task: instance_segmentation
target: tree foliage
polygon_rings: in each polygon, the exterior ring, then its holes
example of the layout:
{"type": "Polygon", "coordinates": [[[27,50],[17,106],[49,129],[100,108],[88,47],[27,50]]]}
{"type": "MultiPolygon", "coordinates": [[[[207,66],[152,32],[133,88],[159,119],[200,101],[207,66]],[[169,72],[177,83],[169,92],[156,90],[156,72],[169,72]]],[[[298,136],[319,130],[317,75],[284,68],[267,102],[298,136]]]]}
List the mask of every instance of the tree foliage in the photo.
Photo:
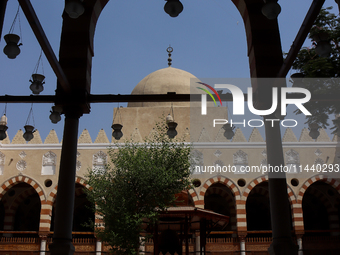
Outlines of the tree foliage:
{"type": "MultiPolygon", "coordinates": [[[[339,82],[340,74],[340,60],[339,62],[340,50],[339,46],[340,38],[340,18],[334,14],[329,12],[333,7],[329,7],[321,10],[308,36],[311,41],[311,47],[303,48],[300,50],[296,59],[292,66],[293,69],[297,70],[304,75],[305,78],[314,78],[312,79],[303,79],[303,86],[309,90],[313,94],[319,95],[326,94],[338,94],[340,97],[340,86],[339,82]],[[314,40],[319,36],[324,36],[324,35],[328,36],[327,42],[329,42],[331,46],[331,51],[329,56],[318,56],[316,49],[318,43],[314,40]]],[[[312,116],[307,116],[307,124],[317,123],[324,128],[326,128],[329,117],[331,115],[340,113],[340,102],[323,101],[311,101],[305,104],[306,108],[311,112],[312,116]]],[[[295,113],[302,113],[299,110],[295,113]]]]}
{"type": "Polygon", "coordinates": [[[189,158],[191,147],[182,141],[169,139],[166,133],[165,123],[164,125],[156,125],[154,136],[150,139],[145,139],[145,143],[136,143],[132,141],[128,141],[124,143],[115,145],[116,148],[110,148],[109,153],[111,163],[106,166],[104,171],[89,171],[88,177],[88,183],[92,189],[87,191],[88,199],[96,204],[96,212],[102,219],[106,228],[97,228],[97,234],[100,239],[110,245],[114,254],[137,254],[140,244],[140,234],[143,229],[143,223],[148,222],[149,226],[155,223],[160,212],[173,204],[175,200],[175,194],[187,189],[191,187],[190,176],[191,171],[189,158]]]}

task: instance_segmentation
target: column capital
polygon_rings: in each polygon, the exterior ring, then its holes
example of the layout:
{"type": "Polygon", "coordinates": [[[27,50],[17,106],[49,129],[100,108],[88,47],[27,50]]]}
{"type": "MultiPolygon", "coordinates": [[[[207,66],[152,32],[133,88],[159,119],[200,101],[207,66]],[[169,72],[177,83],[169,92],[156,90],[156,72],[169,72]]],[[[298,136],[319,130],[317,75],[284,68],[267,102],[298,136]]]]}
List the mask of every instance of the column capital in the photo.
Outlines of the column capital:
{"type": "Polygon", "coordinates": [[[80,106],[76,105],[68,105],[63,107],[63,110],[66,118],[77,119],[79,119],[83,114],[83,112],[80,106]]]}
{"type": "Polygon", "coordinates": [[[304,231],[296,231],[295,234],[297,239],[302,238],[304,234],[304,231]]]}
{"type": "Polygon", "coordinates": [[[38,234],[40,239],[43,240],[47,240],[47,239],[50,234],[48,231],[39,231],[39,233],[38,234]]]}

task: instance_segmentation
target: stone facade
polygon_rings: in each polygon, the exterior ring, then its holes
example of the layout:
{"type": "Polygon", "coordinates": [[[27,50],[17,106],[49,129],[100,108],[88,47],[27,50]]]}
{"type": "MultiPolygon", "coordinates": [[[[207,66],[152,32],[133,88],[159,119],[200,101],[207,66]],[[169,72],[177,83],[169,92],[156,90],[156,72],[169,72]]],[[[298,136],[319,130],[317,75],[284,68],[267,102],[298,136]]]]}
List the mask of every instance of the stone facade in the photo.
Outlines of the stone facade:
{"type": "MultiPolygon", "coordinates": [[[[207,245],[211,252],[225,250],[236,251],[240,249],[240,242],[244,242],[247,250],[260,251],[266,250],[270,242],[270,218],[268,192],[268,175],[265,171],[244,173],[240,169],[267,166],[266,144],[258,129],[254,128],[248,138],[243,133],[241,128],[235,129],[235,136],[230,140],[226,139],[223,128],[211,130],[206,123],[197,123],[190,121],[192,114],[199,110],[186,105],[167,104],[147,106],[142,105],[119,108],[121,120],[123,136],[118,142],[101,129],[94,140],[87,130],[83,130],[78,139],[77,172],[75,179],[78,212],[82,212],[87,199],[81,191],[82,187],[89,188],[85,181],[87,172],[104,166],[110,160],[107,156],[108,148],[114,148],[116,142],[122,143],[126,139],[132,139],[136,142],[142,142],[155,131],[155,123],[163,121],[172,109],[175,120],[178,124],[177,137],[192,143],[196,159],[195,163],[201,171],[194,171],[192,177],[199,185],[187,193],[196,207],[208,209],[229,216],[231,221],[228,226],[213,233],[207,245]]],[[[57,185],[62,142],[53,129],[43,141],[37,130],[34,134],[34,139],[27,143],[22,137],[23,133],[20,129],[13,138],[7,138],[0,143],[0,230],[8,231],[7,238],[14,238],[12,231],[36,231],[42,239],[52,231],[53,212],[58,189],[57,185]],[[27,218],[32,216],[31,223],[27,222],[27,218]]],[[[324,130],[320,129],[320,135],[315,141],[309,137],[307,129],[301,130],[301,135],[297,138],[291,128],[287,128],[282,137],[284,154],[286,166],[303,168],[301,172],[287,172],[287,192],[292,214],[292,231],[298,244],[303,238],[319,234],[332,243],[334,249],[338,249],[339,223],[340,180],[339,175],[340,153],[339,136],[329,137],[324,130]],[[303,170],[307,165],[316,170],[303,170]],[[334,168],[330,174],[330,167],[334,168]]],[[[77,226],[75,231],[92,232],[77,226]]],[[[216,116],[226,109],[216,108],[216,116]]],[[[312,249],[314,242],[308,242],[308,249],[312,249]]],[[[95,247],[91,240],[87,245],[91,247],[95,247]]],[[[6,250],[5,246],[0,245],[0,250],[6,250]]],[[[115,117],[118,108],[114,112],[115,117]]]]}

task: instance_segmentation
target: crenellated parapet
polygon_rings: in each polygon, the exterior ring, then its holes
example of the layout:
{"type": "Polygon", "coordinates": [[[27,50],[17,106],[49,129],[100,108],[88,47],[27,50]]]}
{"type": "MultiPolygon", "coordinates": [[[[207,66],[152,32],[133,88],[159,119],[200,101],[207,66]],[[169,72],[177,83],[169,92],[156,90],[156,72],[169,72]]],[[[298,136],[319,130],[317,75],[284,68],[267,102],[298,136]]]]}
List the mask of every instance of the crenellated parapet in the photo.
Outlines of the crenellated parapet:
{"type": "MultiPolygon", "coordinates": [[[[253,129],[248,139],[246,137],[241,128],[236,128],[234,136],[231,140],[225,139],[223,127],[214,137],[204,126],[200,132],[195,142],[206,142],[211,143],[215,142],[254,143],[265,143],[265,141],[257,127],[253,129]]],[[[131,127],[126,131],[123,126],[122,132],[123,130],[124,135],[122,139],[117,141],[111,136],[108,137],[103,129],[99,130],[94,142],[88,130],[84,129],[79,136],[78,140],[78,144],[108,144],[118,142],[123,142],[127,139],[131,139],[136,142],[143,142],[144,140],[143,136],[145,128],[142,133],[139,127],[131,128],[131,127]]],[[[283,142],[296,143],[301,143],[310,142],[315,143],[336,142],[340,141],[339,137],[336,135],[330,138],[325,129],[319,128],[320,136],[314,141],[309,135],[309,131],[307,128],[303,128],[298,140],[291,128],[287,128],[284,133],[282,139],[283,142]]],[[[11,141],[7,134],[7,136],[4,140],[0,141],[0,144],[59,144],[63,142],[59,140],[56,132],[52,129],[43,141],[38,130],[34,131],[34,138],[27,143],[23,137],[23,132],[20,128],[11,141]]],[[[185,137],[190,137],[189,127],[182,130],[179,133],[178,137],[187,136],[185,137]]],[[[146,137],[151,137],[154,132],[158,132],[153,128],[151,128],[146,137]]]]}

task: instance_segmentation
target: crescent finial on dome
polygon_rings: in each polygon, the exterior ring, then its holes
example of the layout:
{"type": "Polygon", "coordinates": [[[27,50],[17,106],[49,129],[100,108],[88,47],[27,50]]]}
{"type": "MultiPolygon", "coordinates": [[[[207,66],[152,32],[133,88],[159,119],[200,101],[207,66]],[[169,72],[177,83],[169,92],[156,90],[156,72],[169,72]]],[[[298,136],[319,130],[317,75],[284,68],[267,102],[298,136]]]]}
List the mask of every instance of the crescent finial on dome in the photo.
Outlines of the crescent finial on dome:
{"type": "Polygon", "coordinates": [[[172,64],[171,61],[172,63],[171,53],[173,52],[173,48],[169,45],[168,49],[167,47],[168,57],[169,55],[168,62],[168,63],[169,68],[172,64]]]}

